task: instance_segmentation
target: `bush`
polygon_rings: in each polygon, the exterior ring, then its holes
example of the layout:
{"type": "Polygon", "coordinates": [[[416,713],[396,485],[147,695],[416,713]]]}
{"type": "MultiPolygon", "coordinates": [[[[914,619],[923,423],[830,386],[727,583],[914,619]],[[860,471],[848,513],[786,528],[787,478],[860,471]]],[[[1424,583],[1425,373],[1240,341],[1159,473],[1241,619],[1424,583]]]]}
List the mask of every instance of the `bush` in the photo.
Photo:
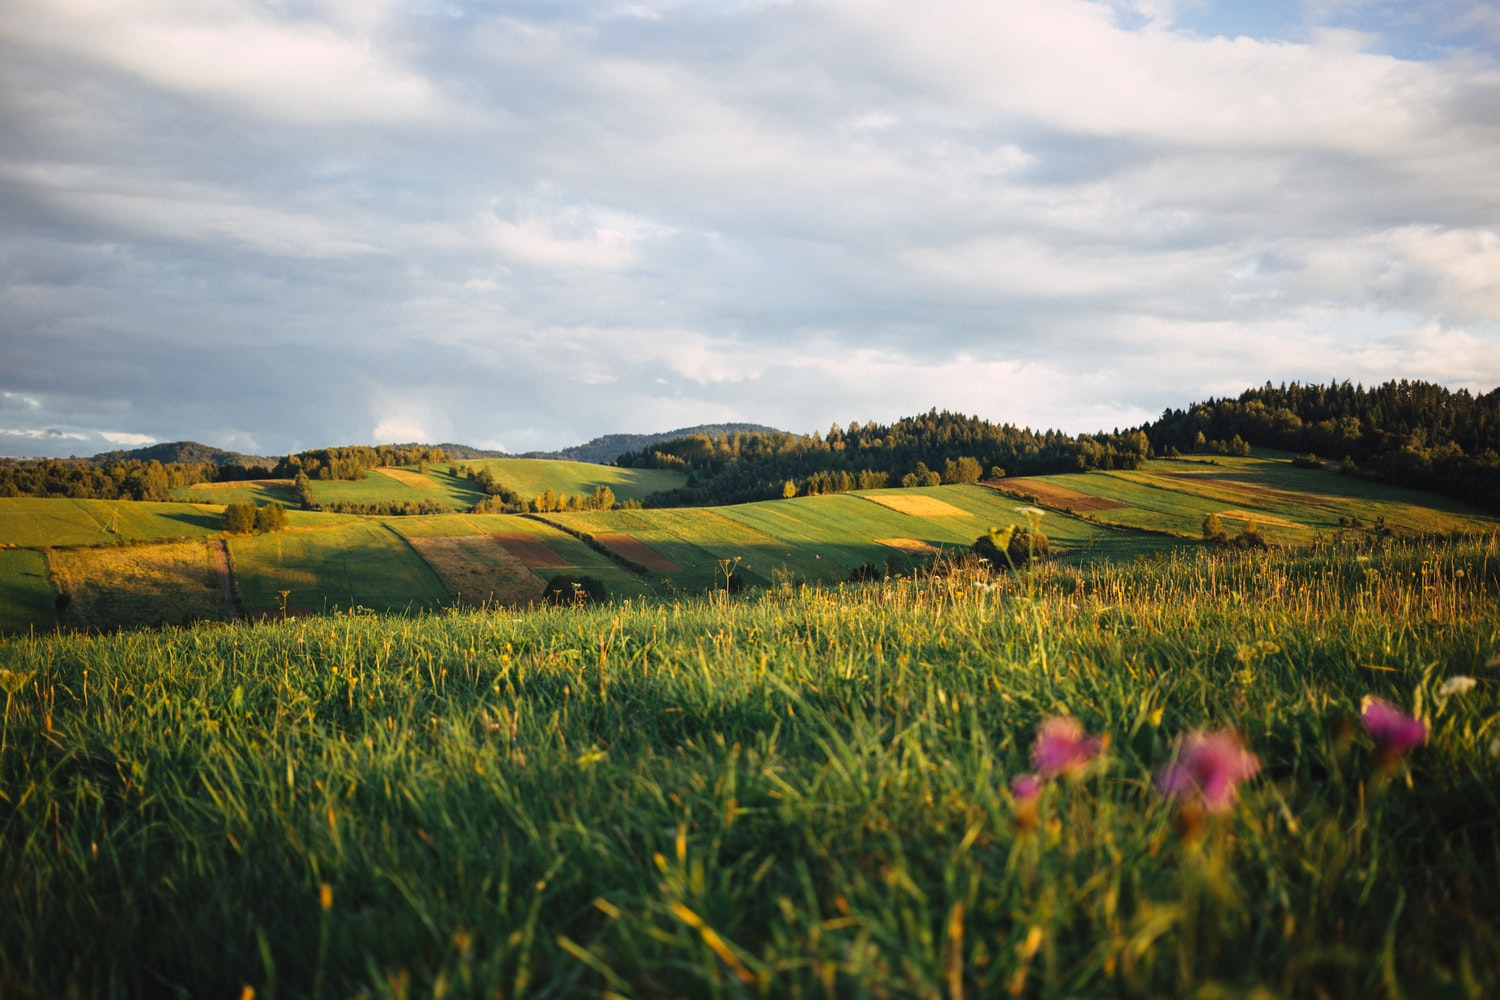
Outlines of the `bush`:
{"type": "Polygon", "coordinates": [[[1005,570],[1026,566],[1030,561],[1044,559],[1048,553],[1048,539],[1042,532],[1028,528],[1014,526],[1004,530],[993,529],[987,534],[976,539],[971,548],[972,552],[990,564],[993,568],[1005,570]]]}
{"type": "Polygon", "coordinates": [[[232,534],[247,534],[256,529],[257,510],[255,504],[248,502],[238,502],[227,505],[223,517],[223,531],[232,534]]]}
{"type": "Polygon", "coordinates": [[[279,503],[273,502],[269,505],[256,509],[254,517],[254,527],[257,532],[270,532],[284,530],[287,526],[287,515],[285,510],[279,503]]]}

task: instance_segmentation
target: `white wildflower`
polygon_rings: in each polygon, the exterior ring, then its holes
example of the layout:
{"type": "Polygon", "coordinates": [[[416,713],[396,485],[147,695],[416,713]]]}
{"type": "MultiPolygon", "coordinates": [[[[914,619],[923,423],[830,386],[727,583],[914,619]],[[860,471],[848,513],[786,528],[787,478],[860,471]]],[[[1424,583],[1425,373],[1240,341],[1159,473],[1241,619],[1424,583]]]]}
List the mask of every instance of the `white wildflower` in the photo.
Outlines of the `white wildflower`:
{"type": "Polygon", "coordinates": [[[1476,686],[1477,682],[1474,677],[1463,675],[1455,675],[1445,680],[1438,690],[1439,696],[1445,698],[1457,694],[1465,693],[1471,690],[1476,686]]]}

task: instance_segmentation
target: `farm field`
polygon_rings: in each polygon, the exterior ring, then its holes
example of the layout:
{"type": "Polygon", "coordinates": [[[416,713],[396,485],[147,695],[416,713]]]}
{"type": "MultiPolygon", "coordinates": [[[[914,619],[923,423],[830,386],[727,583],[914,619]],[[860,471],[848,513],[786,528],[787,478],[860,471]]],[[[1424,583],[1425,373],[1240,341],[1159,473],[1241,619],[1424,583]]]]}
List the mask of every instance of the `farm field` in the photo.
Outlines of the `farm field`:
{"type": "Polygon", "coordinates": [[[84,500],[61,498],[0,498],[0,544],[28,548],[112,544],[121,542],[183,537],[205,537],[221,530],[220,510],[185,503],[84,500]]]}
{"type": "Polygon", "coordinates": [[[56,595],[49,581],[46,555],[39,551],[28,549],[0,549],[0,634],[50,630],[56,625],[57,617],[54,602],[56,595]]]}
{"type": "MultiPolygon", "coordinates": [[[[1003,480],[991,485],[879,490],[759,502],[728,507],[557,513],[533,516],[463,514],[381,518],[289,511],[290,532],[231,538],[232,576],[243,611],[258,616],[287,609],[303,614],[356,605],[385,612],[462,605],[525,606],[555,574],[596,577],[615,598],[686,594],[724,587],[726,567],[741,586],[764,587],[782,581],[841,583],[857,571],[904,572],[942,552],[960,553],[989,528],[1026,521],[1020,510],[1034,500],[1047,509],[1040,522],[1055,559],[1065,563],[1167,556],[1175,547],[1199,545],[1204,517],[1215,513],[1232,535],[1253,518],[1274,545],[1304,547],[1341,532],[1365,538],[1378,524],[1398,534],[1493,532],[1500,521],[1432,496],[1387,488],[1325,471],[1293,469],[1284,459],[1216,457],[1214,464],[1189,461],[1151,461],[1142,470],[1003,480]],[[593,536],[592,546],[567,532],[593,536]]],[[[61,619],[45,610],[57,595],[54,583],[34,571],[36,557],[17,556],[0,565],[0,578],[16,610],[0,620],[0,630],[16,632],[36,627],[128,627],[232,615],[213,583],[200,586],[179,573],[170,600],[137,575],[119,571],[109,550],[132,538],[139,542],[216,537],[222,527],[222,506],[0,498],[0,544],[64,552],[82,602],[61,619]]],[[[425,489],[414,470],[387,470],[350,486],[377,489],[364,498],[425,489]]],[[[169,555],[152,553],[133,547],[144,567],[169,555]]],[[[465,482],[433,469],[427,476],[465,482]]],[[[581,464],[543,462],[541,468],[581,464]]]]}
{"type": "Polygon", "coordinates": [[[439,578],[406,541],[378,520],[359,520],[345,525],[318,530],[295,530],[259,535],[232,536],[228,541],[241,605],[248,615],[268,615],[274,613],[317,614],[338,609],[363,608],[380,612],[414,612],[441,607],[450,596],[439,578]]]}
{"type": "Polygon", "coordinates": [[[13,997],[134,995],[265,996],[1281,997],[1491,997],[1500,983],[1500,535],[1441,542],[1327,538],[1297,553],[1191,548],[1155,560],[1052,562],[1020,575],[973,571],[834,587],[773,586],[733,600],[712,596],[505,614],[452,611],[415,618],[359,614],[114,635],[21,637],[0,641],[8,700],[0,759],[1,993],[13,997]],[[1227,796],[1167,780],[1197,741],[1227,731],[1244,747],[1227,796]],[[1422,718],[1421,742],[1393,751],[1359,721],[1366,696],[1422,718]],[[1037,754],[1040,730],[1076,732],[1065,761],[1037,754]]]}
{"type": "Polygon", "coordinates": [[[613,596],[626,597],[650,593],[649,586],[582,541],[558,529],[531,518],[514,515],[445,515],[383,519],[388,527],[405,538],[443,580],[454,599],[469,602],[525,605],[539,597],[545,582],[560,573],[592,576],[602,581],[613,596]]]}
{"type": "Polygon", "coordinates": [[[1336,473],[1333,466],[1321,470],[1295,468],[1283,457],[1215,457],[1211,460],[1153,460],[1132,471],[1098,472],[1000,480],[995,486],[1018,497],[1030,496],[1059,511],[1070,508],[1099,523],[1163,532],[1187,538],[1200,538],[1203,517],[1217,513],[1232,534],[1252,519],[1262,526],[1269,540],[1277,544],[1306,545],[1319,532],[1338,531],[1341,519],[1358,519],[1365,527],[1380,521],[1388,528],[1407,533],[1445,533],[1488,530],[1496,520],[1460,503],[1430,494],[1391,487],[1336,473]]]}
{"type": "Polygon", "coordinates": [[[289,509],[297,508],[298,500],[292,479],[268,479],[194,484],[190,486],[175,488],[172,492],[174,499],[189,503],[211,505],[227,505],[233,503],[251,503],[262,506],[275,502],[289,509]]]}
{"type": "Polygon", "coordinates": [[[461,469],[487,468],[497,480],[529,500],[549,489],[559,494],[590,496],[596,487],[608,487],[620,502],[630,499],[642,500],[651,493],[680,487],[688,478],[683,473],[664,470],[623,468],[579,462],[547,459],[503,458],[467,460],[457,463],[461,469]]]}
{"type": "Polygon", "coordinates": [[[200,540],[109,547],[52,550],[49,559],[53,580],[59,592],[68,595],[68,608],[56,619],[68,628],[95,630],[181,624],[227,617],[210,541],[200,540]]]}

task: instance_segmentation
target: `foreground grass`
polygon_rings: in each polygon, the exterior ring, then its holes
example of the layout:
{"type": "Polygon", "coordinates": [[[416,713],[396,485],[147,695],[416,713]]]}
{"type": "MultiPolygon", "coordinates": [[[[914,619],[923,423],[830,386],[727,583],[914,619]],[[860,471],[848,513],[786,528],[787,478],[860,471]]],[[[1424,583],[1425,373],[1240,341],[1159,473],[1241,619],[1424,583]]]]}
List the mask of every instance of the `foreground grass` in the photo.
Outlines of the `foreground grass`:
{"type": "Polygon", "coordinates": [[[1063,569],[995,582],[971,573],[845,589],[777,588],[743,600],[390,619],[365,615],[100,637],[23,638],[0,643],[8,699],[0,755],[0,993],[10,997],[130,995],[385,996],[465,995],[780,996],[1491,996],[1500,988],[1500,712],[1492,659],[1500,649],[1500,541],[1286,555],[1220,553],[1063,569]],[[1185,842],[1151,782],[1182,732],[1234,726],[1265,765],[1234,811],[1185,842]],[[1006,780],[1025,769],[1037,722],[1064,711],[1112,740],[1105,760],[1083,777],[1048,786],[1035,829],[1017,821],[1006,780]],[[1421,711],[1432,735],[1387,781],[1373,778],[1369,744],[1343,728],[1368,692],[1421,711]],[[1443,696],[1445,677],[1475,675],[1474,690],[1443,696]]]}

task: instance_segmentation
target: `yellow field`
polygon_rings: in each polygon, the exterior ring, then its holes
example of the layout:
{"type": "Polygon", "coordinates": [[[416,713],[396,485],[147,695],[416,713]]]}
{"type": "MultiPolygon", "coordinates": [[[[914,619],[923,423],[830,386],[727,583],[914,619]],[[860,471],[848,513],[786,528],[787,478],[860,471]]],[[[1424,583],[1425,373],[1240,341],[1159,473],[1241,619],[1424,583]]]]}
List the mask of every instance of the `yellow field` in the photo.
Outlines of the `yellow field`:
{"type": "Polygon", "coordinates": [[[74,627],[108,627],[185,623],[200,619],[222,619],[226,611],[221,600],[216,566],[210,545],[202,541],[52,551],[49,557],[51,573],[59,591],[71,597],[63,622],[74,627]]]}
{"type": "Polygon", "coordinates": [[[407,541],[438,575],[455,598],[469,604],[527,604],[540,598],[544,581],[534,573],[495,536],[429,537],[408,537],[407,541]]]}
{"type": "Polygon", "coordinates": [[[1260,513],[1251,513],[1241,510],[1225,510],[1215,514],[1222,520],[1231,520],[1248,522],[1253,521],[1263,526],[1272,526],[1297,529],[1307,527],[1305,525],[1260,513]]]}
{"type": "Polygon", "coordinates": [[[441,488],[439,483],[424,474],[393,467],[381,467],[373,470],[407,487],[425,489],[436,489],[441,488]]]}
{"type": "Polygon", "coordinates": [[[210,483],[206,482],[194,484],[188,489],[213,491],[214,490],[250,488],[260,486],[282,486],[289,487],[295,484],[292,479],[264,479],[260,480],[226,481],[210,483]]]}
{"type": "Polygon", "coordinates": [[[909,538],[878,538],[876,542],[910,555],[920,556],[935,555],[939,553],[939,549],[921,540],[909,538]]]}
{"type": "Polygon", "coordinates": [[[974,517],[970,513],[936,498],[923,495],[896,494],[886,490],[880,494],[866,495],[864,498],[898,512],[920,517],[974,517]]]}

